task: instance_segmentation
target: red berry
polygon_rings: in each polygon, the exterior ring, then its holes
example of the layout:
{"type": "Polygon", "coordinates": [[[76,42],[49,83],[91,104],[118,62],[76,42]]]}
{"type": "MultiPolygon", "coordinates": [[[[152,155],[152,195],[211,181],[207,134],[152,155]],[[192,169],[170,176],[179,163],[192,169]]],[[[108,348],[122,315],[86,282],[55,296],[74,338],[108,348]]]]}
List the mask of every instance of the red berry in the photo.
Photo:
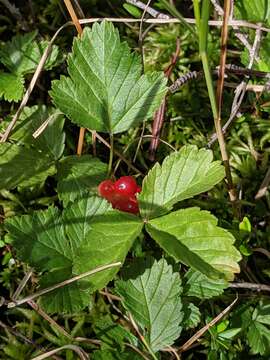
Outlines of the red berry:
{"type": "Polygon", "coordinates": [[[140,186],[137,186],[137,190],[136,193],[140,193],[142,189],[141,188],[140,186]]]}
{"type": "Polygon", "coordinates": [[[110,180],[105,180],[101,182],[98,187],[98,191],[99,195],[103,197],[108,200],[110,200],[113,195],[115,190],[114,185],[114,183],[110,180]]]}
{"type": "Polygon", "coordinates": [[[128,212],[130,213],[137,214],[139,211],[137,199],[133,196],[129,196],[131,197],[122,198],[118,198],[116,202],[115,200],[113,203],[113,207],[122,211],[128,212]]]}
{"type": "Polygon", "coordinates": [[[129,196],[134,195],[137,191],[137,184],[135,179],[131,176],[125,176],[121,177],[116,181],[114,185],[115,187],[115,191],[120,194],[125,196],[129,196]]]}

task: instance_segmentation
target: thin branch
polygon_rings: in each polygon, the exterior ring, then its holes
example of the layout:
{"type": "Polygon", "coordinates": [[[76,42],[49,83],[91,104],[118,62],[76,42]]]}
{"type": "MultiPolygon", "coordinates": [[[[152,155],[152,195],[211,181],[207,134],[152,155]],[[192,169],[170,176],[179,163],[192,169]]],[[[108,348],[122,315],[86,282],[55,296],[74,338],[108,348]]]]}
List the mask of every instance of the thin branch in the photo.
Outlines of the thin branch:
{"type": "Polygon", "coordinates": [[[231,288],[235,288],[240,289],[238,288],[247,289],[260,292],[261,291],[265,291],[270,292],[270,285],[260,284],[254,283],[243,282],[239,283],[230,283],[229,286],[231,288]]]}
{"type": "Polygon", "coordinates": [[[76,345],[74,345],[68,344],[70,345],[65,345],[56,349],[49,351],[43,354],[33,358],[30,360],[42,360],[47,358],[63,350],[71,350],[75,352],[79,357],[82,360],[89,360],[89,357],[83,349],[76,345]]]}
{"type": "Polygon", "coordinates": [[[229,156],[226,147],[224,136],[222,130],[221,116],[222,108],[223,91],[224,85],[225,71],[227,52],[228,28],[228,24],[230,13],[230,8],[231,4],[230,0],[224,0],[224,13],[222,30],[221,35],[221,52],[220,59],[219,74],[216,93],[218,110],[217,114],[217,118],[215,120],[215,125],[216,131],[221,153],[222,158],[225,169],[228,188],[229,197],[233,207],[237,214],[236,202],[237,198],[232,178],[229,160],[229,156]]]}
{"type": "MultiPolygon", "coordinates": [[[[80,24],[87,24],[97,22],[101,22],[105,20],[107,21],[125,23],[139,23],[142,19],[126,18],[101,17],[99,18],[79,19],[80,24]]],[[[229,26],[234,26],[236,25],[240,27],[244,27],[252,29],[259,29],[264,32],[270,32],[270,28],[265,27],[249,22],[245,20],[230,20],[228,23],[229,26]]],[[[146,23],[159,25],[175,23],[177,24],[182,22],[177,18],[170,18],[168,19],[144,19],[143,22],[146,23]]],[[[211,20],[207,22],[209,26],[221,27],[223,23],[221,20],[211,20]]],[[[195,19],[191,18],[183,18],[187,23],[192,24],[196,24],[195,19]]]]}
{"type": "Polygon", "coordinates": [[[28,301],[27,304],[31,307],[42,317],[47,321],[54,327],[63,335],[69,339],[69,340],[73,340],[73,337],[62,327],[53,319],[37,304],[33,301],[28,301]]]}
{"type": "MultiPolygon", "coordinates": [[[[123,161],[133,170],[138,173],[138,174],[143,175],[141,171],[134,166],[131,162],[124,157],[121,153],[114,149],[113,151],[115,155],[116,155],[123,161]]],[[[110,149],[111,147],[109,143],[101,136],[97,133],[96,134],[96,138],[101,142],[107,147],[110,149]]],[[[93,133],[93,130],[89,129],[86,129],[90,132],[93,133]]]]}
{"type": "Polygon", "coordinates": [[[153,358],[154,360],[158,360],[157,358],[151,349],[148,343],[145,339],[143,335],[141,333],[138,326],[130,313],[128,315],[130,322],[137,334],[139,338],[153,358]]]}
{"type": "MultiPolygon", "coordinates": [[[[64,2],[71,17],[73,23],[77,30],[79,36],[81,36],[81,35],[83,31],[81,25],[77,16],[70,0],[64,0],[64,2]]],[[[85,132],[85,128],[81,127],[79,133],[79,137],[77,147],[77,155],[79,155],[79,157],[82,153],[84,140],[85,132]]]]}
{"type": "MultiPolygon", "coordinates": [[[[234,35],[238,38],[249,52],[251,51],[252,47],[249,42],[247,34],[245,34],[240,31],[238,26],[232,26],[232,27],[235,31],[234,30],[234,35]]],[[[224,16],[224,12],[222,8],[219,4],[217,0],[211,0],[212,3],[219,16],[223,17],[224,16]]],[[[233,10],[233,3],[231,6],[230,20],[232,20],[233,10]]],[[[255,59],[258,60],[258,58],[255,59]]]]}
{"type": "Polygon", "coordinates": [[[8,308],[12,308],[21,305],[38,297],[55,290],[62,287],[70,284],[74,282],[82,279],[88,276],[90,276],[98,272],[100,272],[110,268],[117,267],[121,265],[121,262],[117,262],[115,263],[114,263],[98,267],[94,269],[89,271],[73,277],[62,282],[41,290],[20,300],[14,301],[9,302],[7,305],[8,308]]]}
{"type": "Polygon", "coordinates": [[[255,200],[257,200],[264,196],[266,193],[270,183],[270,167],[269,167],[267,172],[264,178],[256,195],[255,196],[255,200]]]}
{"type": "Polygon", "coordinates": [[[198,331],[185,343],[181,346],[178,352],[181,353],[187,351],[196,340],[197,342],[199,338],[204,335],[205,331],[206,332],[220,320],[228,313],[237,301],[238,299],[238,295],[235,300],[217,316],[202,328],[198,331]]]}
{"type": "MultiPolygon", "coordinates": [[[[149,157],[152,162],[155,158],[155,154],[159,143],[159,137],[163,126],[166,107],[166,97],[165,97],[160,106],[158,110],[155,112],[153,121],[152,126],[152,133],[153,137],[150,143],[149,152],[150,153],[149,157]]],[[[180,51],[180,40],[181,39],[177,38],[176,43],[176,47],[175,52],[171,58],[171,61],[168,67],[164,72],[166,77],[169,78],[178,59],[180,51]]]]}
{"type": "Polygon", "coordinates": [[[31,271],[30,269],[25,275],[21,282],[19,284],[16,290],[11,298],[12,300],[16,301],[19,296],[24,288],[31,277],[33,273],[32,269],[31,271]]]}
{"type": "Polygon", "coordinates": [[[135,6],[143,10],[144,10],[150,15],[155,18],[160,19],[170,19],[170,16],[169,16],[158,11],[148,5],[148,6],[141,2],[142,1],[134,0],[126,0],[126,2],[135,6]]]}

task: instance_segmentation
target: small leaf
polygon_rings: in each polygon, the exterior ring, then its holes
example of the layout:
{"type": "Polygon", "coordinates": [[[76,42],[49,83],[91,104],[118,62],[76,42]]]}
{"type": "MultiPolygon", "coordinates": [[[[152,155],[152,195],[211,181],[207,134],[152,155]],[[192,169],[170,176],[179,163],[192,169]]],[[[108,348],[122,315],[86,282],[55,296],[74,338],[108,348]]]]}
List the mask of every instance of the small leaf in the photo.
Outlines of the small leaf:
{"type": "Polygon", "coordinates": [[[146,340],[154,352],[172,344],[179,337],[181,330],[181,323],[183,318],[182,307],[180,296],[181,292],[181,281],[178,273],[173,273],[171,266],[167,264],[166,259],[161,259],[160,261],[152,263],[150,261],[146,262],[146,268],[143,274],[134,279],[130,279],[126,281],[121,280],[117,282],[116,287],[117,291],[122,298],[125,308],[131,313],[135,320],[143,330],[146,340]]]}
{"type": "Polygon", "coordinates": [[[64,124],[64,116],[57,109],[51,108],[47,108],[44,105],[42,106],[25,107],[11,134],[10,139],[16,140],[17,144],[22,144],[33,147],[43,152],[53,160],[58,160],[61,156],[64,150],[65,134],[63,130],[64,124]],[[47,120],[48,124],[41,134],[36,138],[33,137],[33,133],[47,120]]]}
{"type": "Polygon", "coordinates": [[[139,201],[140,213],[144,218],[149,219],[163,215],[170,211],[175,203],[192,197],[201,193],[209,190],[216,184],[222,180],[224,176],[224,170],[219,161],[212,162],[213,156],[212,151],[203,149],[199,150],[195,146],[189,145],[181,148],[180,152],[175,152],[165,158],[161,166],[157,162],[145,178],[143,182],[142,191],[138,197],[139,201]]]}
{"type": "Polygon", "coordinates": [[[183,310],[184,316],[183,323],[183,327],[186,331],[188,329],[195,328],[200,323],[201,319],[201,314],[199,308],[192,303],[185,303],[187,302],[183,303],[183,310]]]}
{"type": "Polygon", "coordinates": [[[269,25],[270,25],[270,5],[268,0],[238,0],[235,4],[235,14],[236,18],[243,20],[244,19],[248,21],[255,22],[264,22],[269,25]]]}
{"type": "Polygon", "coordinates": [[[47,177],[53,175],[55,172],[54,162],[48,157],[33,149],[28,149],[22,146],[14,145],[16,144],[0,143],[0,189],[12,189],[19,185],[23,187],[30,187],[45,181],[47,177]]]}
{"type": "Polygon", "coordinates": [[[249,220],[248,217],[245,216],[242,221],[243,222],[240,222],[239,226],[239,230],[240,230],[250,233],[251,231],[251,225],[249,220]]]}
{"type": "Polygon", "coordinates": [[[256,322],[252,322],[249,327],[247,335],[248,343],[251,348],[252,355],[253,354],[255,354],[266,355],[270,353],[270,330],[264,325],[260,323],[256,322]]]}
{"type": "Polygon", "coordinates": [[[68,69],[69,77],[61,76],[59,80],[53,81],[51,93],[54,104],[71,120],[81,126],[103,132],[114,133],[122,132],[152,116],[166,92],[165,79],[163,73],[157,73],[141,75],[141,64],[138,55],[130,53],[127,44],[120,42],[118,30],[110,22],[104,21],[100,24],[95,23],[92,28],[85,28],[82,37],[74,40],[73,51],[68,58],[68,69]]]}
{"type": "Polygon", "coordinates": [[[9,73],[0,72],[0,98],[2,97],[7,101],[11,102],[14,101],[16,102],[22,99],[24,88],[24,80],[22,76],[9,73]]]}
{"type": "Polygon", "coordinates": [[[224,289],[228,287],[227,281],[223,279],[212,279],[201,273],[197,271],[190,270],[185,274],[185,278],[187,281],[184,287],[184,295],[189,296],[196,297],[200,299],[208,299],[222,294],[224,289]]]}
{"type": "Polygon", "coordinates": [[[165,216],[151,220],[147,225],[147,230],[164,250],[170,255],[204,274],[209,277],[217,278],[217,274],[223,273],[229,280],[233,279],[234,274],[240,271],[239,266],[237,263],[241,258],[240,254],[233,245],[235,240],[232,234],[226,230],[217,226],[217,219],[207,211],[202,211],[198,208],[193,207],[176,211],[165,216]],[[183,245],[189,252],[189,256],[181,252],[180,245],[183,249],[183,245]],[[169,242],[164,239],[166,233],[173,236],[169,242]],[[163,235],[158,236],[158,230],[163,235]]]}
{"type": "Polygon", "coordinates": [[[105,179],[107,175],[107,165],[101,162],[100,160],[89,155],[84,155],[79,157],[77,156],[68,156],[62,159],[61,160],[58,165],[57,175],[58,177],[57,190],[59,198],[63,201],[64,207],[70,202],[72,202],[76,199],[81,198],[88,195],[93,192],[96,193],[99,183],[105,179]]]}
{"type": "Polygon", "coordinates": [[[130,14],[136,18],[140,18],[142,13],[142,11],[138,9],[138,8],[133,5],[125,3],[126,4],[123,4],[124,9],[130,14]]]}
{"type": "MultiPolygon", "coordinates": [[[[43,53],[48,45],[48,41],[38,41],[34,40],[37,35],[37,31],[22,35],[17,35],[12,38],[10,42],[4,43],[0,48],[0,55],[1,63],[5,65],[9,70],[15,74],[22,74],[22,75],[34,72],[40,60],[43,53]]],[[[52,49],[51,53],[45,64],[45,69],[49,69],[58,64],[59,60],[59,56],[58,47],[54,45],[52,49]]]]}

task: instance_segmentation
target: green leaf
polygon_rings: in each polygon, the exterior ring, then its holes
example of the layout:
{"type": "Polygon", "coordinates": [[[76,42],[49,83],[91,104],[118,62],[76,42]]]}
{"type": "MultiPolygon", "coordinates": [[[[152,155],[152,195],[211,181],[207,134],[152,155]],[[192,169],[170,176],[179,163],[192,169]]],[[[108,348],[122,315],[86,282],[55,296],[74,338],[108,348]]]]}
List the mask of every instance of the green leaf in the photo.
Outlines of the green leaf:
{"type": "Polygon", "coordinates": [[[96,360],[142,360],[142,357],[136,353],[137,352],[131,350],[127,350],[124,352],[120,352],[120,354],[118,350],[112,351],[114,350],[97,350],[99,351],[94,351],[92,355],[91,353],[91,359],[96,360]]]}
{"type": "Polygon", "coordinates": [[[22,99],[24,88],[24,81],[23,77],[19,75],[15,75],[11,73],[0,72],[0,98],[2,97],[7,101],[11,102],[14,101],[16,102],[22,99]]]}
{"type": "MultiPolygon", "coordinates": [[[[34,72],[40,60],[43,53],[48,45],[48,41],[38,41],[34,40],[37,35],[37,31],[22,35],[17,35],[12,38],[10,42],[4,43],[0,48],[0,59],[1,63],[5,65],[9,70],[15,74],[21,74],[23,75],[34,72]]],[[[58,47],[54,45],[52,49],[51,53],[45,64],[45,69],[49,69],[58,64],[59,56],[58,47]]]]}
{"type": "MultiPolygon", "coordinates": [[[[110,204],[98,197],[89,197],[74,203],[61,214],[56,208],[50,208],[45,211],[36,211],[32,215],[16,216],[7,220],[5,224],[10,239],[20,259],[29,264],[39,271],[44,272],[40,283],[43,288],[63,281],[83,272],[88,271],[102,265],[124,260],[126,255],[134,240],[141,230],[143,224],[140,219],[132,215],[113,210],[110,204]]],[[[69,285],[56,290],[42,297],[42,303],[48,312],[65,312],[74,313],[89,304],[90,300],[89,294],[95,290],[104,287],[114,276],[119,269],[115,268],[88,277],[69,285]]]]}
{"type": "Polygon", "coordinates": [[[179,337],[181,330],[181,323],[183,318],[182,305],[180,297],[181,291],[181,281],[178,273],[173,273],[172,267],[168,265],[165,259],[153,262],[147,261],[145,271],[140,275],[134,279],[130,279],[126,281],[118,281],[115,288],[122,298],[124,306],[132,315],[143,331],[145,338],[154,353],[161,349],[172,344],[179,337]]]}
{"type": "Polygon", "coordinates": [[[102,349],[109,348],[114,349],[119,351],[123,351],[124,347],[124,341],[128,341],[132,334],[128,332],[125,328],[115,322],[113,322],[110,315],[106,315],[108,316],[104,316],[96,318],[93,325],[93,329],[95,333],[97,338],[102,341],[102,349]]]}
{"type": "MultiPolygon", "coordinates": [[[[91,198],[81,200],[73,204],[64,211],[67,233],[75,241],[81,244],[77,251],[74,261],[73,271],[78,274],[88,271],[102,265],[120,261],[123,262],[136,237],[140,234],[143,226],[141,219],[133,215],[112,209],[110,204],[98,197],[89,197],[91,198]],[[75,219],[82,219],[79,221],[75,219]]],[[[93,291],[103,288],[114,277],[119,268],[112,268],[96,274],[89,279],[89,285],[93,291]]]]}
{"type": "Polygon", "coordinates": [[[183,303],[183,311],[184,315],[183,322],[183,327],[186,331],[188,329],[195,328],[200,323],[201,319],[201,314],[199,308],[192,303],[185,303],[187,302],[183,303]]]}
{"type": "Polygon", "coordinates": [[[175,258],[176,261],[181,261],[181,262],[202,272],[202,273],[206,273],[210,276],[214,278],[219,278],[223,275],[215,269],[193,252],[181,242],[174,236],[166,232],[160,230],[148,223],[146,226],[146,229],[151,236],[160,246],[165,251],[171,256],[175,258]]]}
{"type": "Polygon", "coordinates": [[[33,149],[28,149],[22,146],[16,145],[15,144],[1,143],[0,146],[0,189],[11,189],[19,185],[23,187],[30,187],[45,181],[47,177],[53,175],[55,172],[54,164],[49,157],[33,149]]]}
{"type": "Polygon", "coordinates": [[[89,155],[84,155],[79,157],[77,156],[68,156],[64,158],[59,162],[58,166],[57,175],[58,177],[57,190],[59,198],[63,201],[64,206],[78,198],[81,198],[89,194],[97,191],[97,187],[99,183],[105,179],[107,175],[107,165],[101,162],[100,160],[89,155]]]}
{"type": "Polygon", "coordinates": [[[145,178],[143,182],[142,191],[139,195],[139,205],[141,214],[144,218],[149,219],[163,215],[170,211],[175,203],[192,197],[196,195],[209,190],[216,184],[222,180],[224,176],[224,170],[219,161],[212,162],[213,158],[213,154],[210,150],[202,149],[198,150],[196,146],[189,145],[181,148],[180,152],[175,152],[165,158],[162,165],[156,163],[145,178]]]}
{"type": "Polygon", "coordinates": [[[265,24],[270,25],[270,5],[268,0],[239,0],[235,2],[235,14],[236,18],[253,22],[265,22],[265,24]]]}
{"type": "Polygon", "coordinates": [[[260,323],[256,322],[251,322],[251,323],[248,330],[247,336],[248,344],[249,344],[251,348],[251,352],[254,354],[258,354],[263,355],[270,354],[270,330],[264,325],[260,323]]]}
{"type": "Polygon", "coordinates": [[[227,281],[223,279],[212,279],[201,273],[197,271],[190,269],[185,275],[186,282],[184,288],[184,294],[187,296],[193,296],[202,299],[208,299],[222,294],[224,289],[228,287],[227,281]]]}
{"type": "Polygon", "coordinates": [[[43,105],[41,106],[25,107],[11,134],[10,139],[15,140],[18,144],[22,144],[33,147],[43,152],[54,161],[60,158],[64,150],[65,134],[63,130],[64,124],[64,116],[57,109],[51,108],[47,108],[43,105]],[[47,122],[47,126],[40,135],[36,138],[33,137],[33,133],[45,122],[47,122]]]}
{"type": "Polygon", "coordinates": [[[198,208],[194,208],[182,209],[159,218],[151,220],[147,225],[147,230],[165,251],[176,259],[190,266],[194,269],[199,271],[209,277],[217,278],[217,274],[223,273],[228,280],[233,279],[234,274],[240,271],[239,266],[237,263],[241,258],[240,254],[233,245],[235,240],[232,234],[226,230],[217,226],[217,219],[207,211],[202,211],[198,208]],[[169,236],[166,240],[166,233],[173,236],[168,242],[169,236]],[[183,251],[185,246],[189,253],[183,251]]]}
{"type": "MultiPolygon", "coordinates": [[[[10,238],[19,258],[23,261],[29,264],[39,271],[45,272],[48,271],[41,279],[41,284],[43,288],[65,280],[72,277],[72,262],[74,254],[72,247],[72,239],[69,240],[65,235],[64,228],[59,211],[55,208],[49,208],[48,210],[34,212],[32,215],[16,216],[5,221],[5,226],[9,233],[10,238]]],[[[89,294],[83,289],[80,282],[76,282],[72,284],[61,288],[46,295],[41,298],[43,306],[49,312],[75,312],[84,307],[89,303],[89,294]]]]}
{"type": "Polygon", "coordinates": [[[142,11],[138,9],[138,8],[133,5],[125,3],[126,4],[123,4],[124,9],[130,14],[136,18],[140,18],[142,14],[142,11]]]}
{"type": "Polygon", "coordinates": [[[120,42],[118,30],[110,22],[104,21],[100,24],[95,23],[92,28],[85,28],[82,37],[74,40],[72,53],[68,56],[68,71],[69,77],[61,76],[59,80],[53,81],[51,93],[54,104],[72,121],[81,126],[103,132],[114,133],[122,132],[152,116],[166,93],[165,78],[162,73],[156,73],[141,75],[141,63],[137,54],[131,54],[127,44],[120,42]]]}

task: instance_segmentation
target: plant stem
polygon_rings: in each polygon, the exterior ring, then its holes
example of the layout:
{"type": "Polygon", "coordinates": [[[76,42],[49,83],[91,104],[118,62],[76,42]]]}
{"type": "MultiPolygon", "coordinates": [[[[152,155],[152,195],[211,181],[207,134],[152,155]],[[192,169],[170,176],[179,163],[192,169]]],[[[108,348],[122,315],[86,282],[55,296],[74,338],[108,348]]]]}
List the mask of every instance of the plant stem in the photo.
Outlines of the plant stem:
{"type": "Polygon", "coordinates": [[[110,176],[112,171],[113,158],[114,150],[114,138],[113,134],[110,134],[110,154],[109,158],[108,171],[108,176],[110,176]]]}
{"type": "MultiPolygon", "coordinates": [[[[233,185],[229,161],[229,157],[226,148],[221,122],[221,111],[220,106],[218,109],[214,88],[209,64],[207,52],[208,23],[210,11],[210,0],[203,0],[202,7],[201,18],[200,15],[199,0],[193,0],[196,23],[198,28],[199,44],[199,50],[203,66],[211,107],[214,120],[214,123],[219,144],[222,159],[225,169],[226,177],[228,185],[228,191],[231,203],[236,211],[236,194],[233,185]]],[[[223,48],[227,41],[227,36],[228,26],[225,26],[223,21],[222,45],[221,58],[221,63],[224,68],[224,56],[226,60],[223,48]]],[[[223,84],[222,78],[218,89],[219,103],[221,107],[221,102],[220,97],[222,96],[223,84]]],[[[227,3],[225,7],[224,13],[228,14],[230,10],[227,3]]],[[[224,16],[224,21],[228,21],[228,15],[224,16]]]]}

